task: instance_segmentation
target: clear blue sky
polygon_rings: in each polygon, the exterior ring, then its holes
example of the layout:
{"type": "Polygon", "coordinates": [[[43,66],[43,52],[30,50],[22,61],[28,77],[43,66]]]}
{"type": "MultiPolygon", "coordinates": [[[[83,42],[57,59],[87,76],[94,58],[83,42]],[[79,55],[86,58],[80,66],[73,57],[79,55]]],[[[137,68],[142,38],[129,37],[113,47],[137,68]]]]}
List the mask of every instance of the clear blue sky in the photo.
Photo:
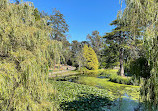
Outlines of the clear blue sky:
{"type": "Polygon", "coordinates": [[[42,10],[50,14],[52,13],[52,9],[55,8],[61,12],[63,14],[64,14],[66,21],[69,26],[69,32],[70,38],[67,39],[70,41],[75,40],[82,41],[86,40],[86,37],[87,35],[92,33],[92,31],[97,30],[100,32],[100,35],[104,35],[106,32],[110,32],[111,31],[113,27],[108,25],[112,22],[110,21],[112,21],[116,19],[118,10],[120,9],[120,5],[119,0],[23,0],[26,1],[30,1],[34,3],[35,7],[42,11],[42,10]]]}

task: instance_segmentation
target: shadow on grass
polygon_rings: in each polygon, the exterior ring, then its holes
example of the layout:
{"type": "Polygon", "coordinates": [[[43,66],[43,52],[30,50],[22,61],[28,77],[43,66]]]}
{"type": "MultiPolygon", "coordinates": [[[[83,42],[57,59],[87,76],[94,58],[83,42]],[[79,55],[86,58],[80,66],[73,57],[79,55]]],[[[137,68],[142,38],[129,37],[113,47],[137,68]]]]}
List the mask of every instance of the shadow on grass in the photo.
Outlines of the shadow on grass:
{"type": "Polygon", "coordinates": [[[70,102],[63,102],[60,106],[62,110],[67,111],[100,111],[104,110],[101,108],[105,106],[110,106],[112,101],[111,101],[106,97],[103,98],[103,97],[92,95],[94,94],[90,94],[82,93],[82,96],[78,96],[78,99],[74,101],[70,102]]]}

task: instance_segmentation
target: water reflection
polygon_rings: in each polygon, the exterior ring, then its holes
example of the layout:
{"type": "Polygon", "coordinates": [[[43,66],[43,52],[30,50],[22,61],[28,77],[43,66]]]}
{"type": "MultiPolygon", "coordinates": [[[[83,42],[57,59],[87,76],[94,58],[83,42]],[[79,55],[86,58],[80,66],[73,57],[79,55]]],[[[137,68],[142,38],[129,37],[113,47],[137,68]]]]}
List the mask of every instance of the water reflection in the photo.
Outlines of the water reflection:
{"type": "Polygon", "coordinates": [[[111,106],[107,106],[103,107],[102,108],[103,111],[145,111],[142,109],[144,109],[142,105],[140,104],[138,100],[134,100],[129,96],[125,93],[121,99],[121,97],[114,101],[113,100],[113,104],[111,106]]]}

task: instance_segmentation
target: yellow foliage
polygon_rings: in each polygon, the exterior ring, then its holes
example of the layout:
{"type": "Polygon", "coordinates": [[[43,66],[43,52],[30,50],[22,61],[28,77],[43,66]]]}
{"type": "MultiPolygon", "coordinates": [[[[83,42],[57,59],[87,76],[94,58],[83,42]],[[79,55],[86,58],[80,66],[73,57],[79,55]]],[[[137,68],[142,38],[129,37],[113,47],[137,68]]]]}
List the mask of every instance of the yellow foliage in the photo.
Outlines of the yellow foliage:
{"type": "Polygon", "coordinates": [[[57,60],[60,60],[60,57],[62,45],[61,42],[50,40],[51,27],[47,25],[48,17],[42,17],[37,22],[34,15],[34,8],[33,4],[29,3],[15,4],[11,3],[7,0],[1,0],[0,3],[0,110],[5,111],[15,110],[20,111],[24,111],[28,110],[35,111],[40,111],[51,110],[54,104],[48,99],[53,93],[51,88],[48,84],[48,66],[53,63],[48,62],[53,60],[51,59],[54,58],[57,60]]]}
{"type": "Polygon", "coordinates": [[[90,46],[88,48],[88,45],[84,45],[83,50],[83,55],[86,61],[86,67],[91,70],[97,70],[99,66],[99,64],[96,53],[94,51],[90,46]]]}

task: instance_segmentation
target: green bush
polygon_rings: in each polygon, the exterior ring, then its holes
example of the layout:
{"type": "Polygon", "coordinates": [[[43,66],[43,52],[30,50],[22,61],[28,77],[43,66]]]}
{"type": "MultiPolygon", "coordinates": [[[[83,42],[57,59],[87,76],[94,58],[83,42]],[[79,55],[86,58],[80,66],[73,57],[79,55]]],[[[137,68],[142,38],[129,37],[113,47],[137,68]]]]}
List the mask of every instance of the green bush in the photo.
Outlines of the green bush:
{"type": "Polygon", "coordinates": [[[82,73],[87,73],[89,70],[85,67],[81,67],[79,71],[82,73]]]}
{"type": "Polygon", "coordinates": [[[147,78],[150,76],[150,71],[151,69],[149,65],[148,66],[148,61],[145,59],[147,58],[141,57],[137,59],[136,60],[131,62],[130,65],[130,73],[136,76],[136,77],[140,77],[147,78]]]}
{"type": "Polygon", "coordinates": [[[114,74],[110,76],[110,81],[122,84],[125,84],[130,85],[131,83],[131,78],[127,77],[122,77],[116,74],[114,74]]]}
{"type": "Polygon", "coordinates": [[[105,76],[103,77],[109,78],[110,81],[117,83],[124,84],[128,84],[126,85],[133,84],[131,82],[131,78],[129,77],[122,77],[117,74],[117,72],[120,70],[116,69],[107,69],[101,73],[100,76],[105,76]]]}

